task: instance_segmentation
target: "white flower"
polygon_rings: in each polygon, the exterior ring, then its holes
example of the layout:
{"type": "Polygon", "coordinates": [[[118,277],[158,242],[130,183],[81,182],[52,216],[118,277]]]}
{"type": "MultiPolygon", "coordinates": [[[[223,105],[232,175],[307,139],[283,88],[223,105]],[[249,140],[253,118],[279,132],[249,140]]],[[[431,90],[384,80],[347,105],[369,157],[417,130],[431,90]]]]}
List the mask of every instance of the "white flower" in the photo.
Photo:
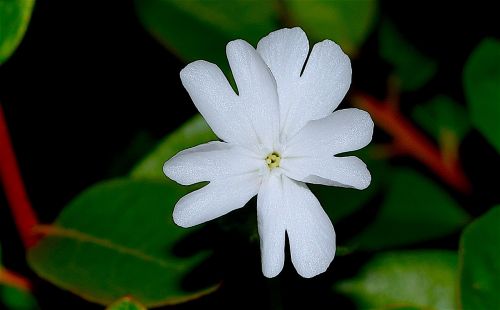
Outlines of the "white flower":
{"type": "Polygon", "coordinates": [[[310,183],[364,189],[370,184],[371,176],[364,163],[354,156],[336,157],[337,154],[362,148],[372,140],[373,123],[368,113],[354,108],[333,112],[346,94],[351,82],[351,67],[349,58],[334,41],[326,40],[314,45],[306,64],[309,50],[308,38],[300,28],[274,31],[259,42],[256,50],[242,39],[227,43],[226,53],[238,90],[236,94],[219,68],[214,64],[204,61],[196,61],[186,66],[180,73],[182,82],[196,106],[218,137],[225,142],[214,141],[182,151],[164,164],[164,173],[183,186],[209,180],[208,185],[185,196],[178,202],[173,213],[174,222],[183,227],[189,227],[211,220],[243,206],[257,194],[257,210],[263,272],[266,277],[273,277],[280,273],[284,264],[285,235],[288,235],[292,262],[300,276],[312,277],[325,271],[333,260],[336,248],[335,233],[332,223],[316,198],[304,183],[310,183]]]}

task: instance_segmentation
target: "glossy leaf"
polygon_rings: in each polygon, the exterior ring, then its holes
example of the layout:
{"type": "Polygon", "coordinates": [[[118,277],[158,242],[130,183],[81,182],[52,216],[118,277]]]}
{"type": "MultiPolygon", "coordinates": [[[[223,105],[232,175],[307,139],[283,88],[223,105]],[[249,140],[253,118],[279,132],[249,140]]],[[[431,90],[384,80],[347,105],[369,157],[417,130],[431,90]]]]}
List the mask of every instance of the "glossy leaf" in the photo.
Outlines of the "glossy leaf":
{"type": "Polygon", "coordinates": [[[379,50],[381,57],[389,63],[393,65],[395,75],[398,77],[401,90],[406,91],[413,91],[421,87],[433,77],[437,70],[437,63],[425,56],[403,38],[392,23],[386,21],[380,26],[379,41],[379,50]]]}
{"type": "Polygon", "coordinates": [[[471,118],[474,125],[500,153],[500,85],[500,41],[496,39],[484,39],[470,56],[465,66],[464,73],[464,88],[470,111],[471,118]]]}
{"type": "Polygon", "coordinates": [[[374,22],[377,10],[377,1],[373,0],[353,1],[339,1],[317,0],[308,1],[300,0],[285,0],[284,3],[286,12],[288,13],[289,23],[302,27],[312,41],[331,39],[340,45],[345,52],[351,55],[355,54],[370,33],[374,22]]]}
{"type": "Polygon", "coordinates": [[[177,257],[172,254],[172,247],[190,231],[178,227],[173,223],[171,214],[173,206],[185,192],[173,184],[169,185],[162,182],[130,180],[115,180],[97,184],[81,194],[66,207],[53,225],[41,227],[38,230],[47,236],[28,252],[29,263],[33,270],[43,278],[88,300],[106,305],[110,304],[124,296],[132,296],[147,307],[168,304],[175,304],[198,297],[213,290],[213,288],[192,292],[184,291],[180,284],[186,274],[206,257],[208,253],[201,253],[192,257],[177,257]]]}
{"type": "Polygon", "coordinates": [[[260,0],[249,1],[241,0],[228,1],[178,0],[135,0],[135,7],[140,20],[146,29],[165,46],[187,62],[203,59],[218,65],[227,73],[228,66],[225,54],[225,47],[228,42],[235,39],[245,39],[255,46],[259,39],[277,28],[277,20],[276,1],[260,0]]]}
{"type": "Polygon", "coordinates": [[[491,210],[468,226],[464,231],[461,238],[460,247],[459,269],[460,271],[460,297],[461,309],[498,309],[500,306],[500,239],[500,206],[496,206],[491,210]]]}
{"type": "Polygon", "coordinates": [[[15,50],[21,41],[27,28],[31,15],[35,0],[0,0],[0,64],[6,61],[15,50]]]}
{"type": "Polygon", "coordinates": [[[217,138],[205,121],[202,116],[198,114],[184,124],[174,132],[170,134],[159,143],[155,150],[138,163],[131,172],[133,178],[166,180],[166,178],[163,173],[163,164],[169,159],[177,153],[185,149],[214,140],[217,140],[217,138]]]}
{"type": "MultiPolygon", "coordinates": [[[[378,255],[366,264],[358,276],[352,279],[346,280],[336,286],[337,290],[351,297],[358,305],[362,309],[456,309],[455,301],[456,273],[457,257],[456,253],[448,251],[408,251],[404,252],[389,252],[378,255]]],[[[473,310],[482,308],[469,308],[473,310]]]]}
{"type": "Polygon", "coordinates": [[[416,106],[413,112],[413,116],[420,126],[437,139],[440,140],[445,136],[447,132],[453,134],[457,140],[461,140],[470,128],[470,121],[465,107],[459,104],[447,96],[439,95],[429,101],[416,106]]]}
{"type": "Polygon", "coordinates": [[[401,169],[392,175],[390,188],[373,223],[352,241],[352,246],[365,250],[370,250],[397,246],[419,242],[445,236],[456,231],[468,222],[469,217],[445,191],[432,181],[411,170],[401,169]]]}
{"type": "Polygon", "coordinates": [[[129,297],[125,297],[117,301],[105,309],[108,310],[146,310],[146,308],[145,307],[135,300],[129,297]]]}

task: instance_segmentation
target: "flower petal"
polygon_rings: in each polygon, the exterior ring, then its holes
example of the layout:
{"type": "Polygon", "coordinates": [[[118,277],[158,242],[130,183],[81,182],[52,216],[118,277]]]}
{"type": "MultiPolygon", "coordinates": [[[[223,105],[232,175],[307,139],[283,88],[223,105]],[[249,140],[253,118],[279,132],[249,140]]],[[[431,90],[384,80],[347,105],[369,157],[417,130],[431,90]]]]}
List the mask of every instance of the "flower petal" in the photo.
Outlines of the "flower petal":
{"type": "Polygon", "coordinates": [[[269,149],[266,151],[272,151],[278,140],[279,128],[279,116],[278,97],[276,83],[269,69],[255,49],[249,44],[242,40],[236,40],[228,43],[226,49],[228,59],[234,78],[236,82],[240,99],[242,104],[245,108],[247,121],[252,124],[260,143],[269,149]]]}
{"type": "Polygon", "coordinates": [[[363,161],[356,157],[352,156],[345,157],[323,156],[320,154],[317,156],[310,156],[291,158],[287,158],[281,161],[280,167],[284,170],[287,176],[298,181],[309,183],[333,186],[350,187],[358,189],[364,189],[369,186],[371,179],[371,175],[363,161]]]}
{"type": "Polygon", "coordinates": [[[285,117],[281,119],[281,125],[282,139],[286,140],[294,136],[307,122],[325,117],[332,113],[338,106],[344,97],[348,90],[351,82],[351,64],[348,57],[337,44],[329,40],[326,40],[314,45],[301,77],[296,79],[294,83],[291,79],[288,84],[279,85],[279,94],[286,93],[287,95],[285,99],[280,96],[280,105],[283,100],[288,102],[288,110],[284,112],[285,117]]]}
{"type": "Polygon", "coordinates": [[[277,176],[272,174],[262,183],[257,199],[257,210],[258,224],[262,261],[262,270],[264,275],[269,278],[274,277],[280,273],[283,268],[285,256],[284,252],[285,242],[285,222],[287,210],[285,209],[281,176],[277,176]]]}
{"type": "Polygon", "coordinates": [[[260,40],[257,46],[257,50],[270,69],[276,81],[277,85],[279,99],[280,113],[280,118],[285,119],[286,113],[290,107],[291,103],[295,102],[293,97],[296,95],[294,89],[299,79],[303,67],[309,51],[309,43],[306,35],[300,27],[289,29],[282,29],[272,32],[267,36],[260,40]]]}
{"type": "Polygon", "coordinates": [[[286,227],[290,245],[291,259],[298,273],[305,278],[309,278],[324,272],[330,265],[335,255],[336,247],[336,240],[334,228],[330,220],[317,199],[307,187],[305,184],[292,180],[283,175],[283,191],[286,205],[284,206],[288,211],[286,227]]]}
{"type": "Polygon", "coordinates": [[[213,141],[208,143],[193,147],[180,152],[165,163],[163,169],[166,176],[175,181],[183,185],[188,185],[204,181],[211,181],[236,175],[254,172],[255,174],[262,169],[266,169],[265,163],[261,158],[252,157],[249,151],[239,146],[217,141],[213,141]]]}
{"type": "Polygon", "coordinates": [[[360,149],[368,145],[372,138],[374,125],[370,116],[367,112],[354,108],[349,109],[339,110],[324,118],[310,122],[295,135],[289,142],[283,156],[295,157],[325,155],[335,155],[341,153],[360,149]]]}
{"type": "Polygon", "coordinates": [[[174,223],[182,227],[191,227],[219,217],[244,206],[252,197],[256,195],[260,187],[261,179],[257,174],[246,174],[213,181],[204,187],[188,194],[180,199],[176,205],[173,214],[174,223]]]}
{"type": "Polygon", "coordinates": [[[188,64],[180,73],[182,83],[186,89],[197,108],[217,136],[227,142],[235,143],[241,145],[251,144],[257,142],[254,130],[246,115],[246,111],[221,70],[215,64],[200,60],[188,64]]]}

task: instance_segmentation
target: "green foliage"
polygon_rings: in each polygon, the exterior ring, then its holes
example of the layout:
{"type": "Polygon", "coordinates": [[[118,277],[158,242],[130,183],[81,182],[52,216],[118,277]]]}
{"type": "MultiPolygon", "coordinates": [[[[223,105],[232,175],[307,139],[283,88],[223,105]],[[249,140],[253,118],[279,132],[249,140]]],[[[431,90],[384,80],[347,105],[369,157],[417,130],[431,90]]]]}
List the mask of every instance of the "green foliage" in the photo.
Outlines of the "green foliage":
{"type": "Polygon", "coordinates": [[[377,10],[377,1],[373,0],[353,1],[340,1],[318,0],[311,1],[295,0],[284,0],[285,11],[289,14],[290,22],[298,26],[302,27],[305,32],[313,38],[318,40],[331,39],[340,45],[345,52],[351,55],[355,54],[370,33],[374,22],[377,10]]]}
{"type": "Polygon", "coordinates": [[[29,264],[37,274],[55,284],[91,301],[107,305],[129,294],[148,307],[166,304],[176,304],[202,295],[214,289],[191,292],[186,292],[180,285],[181,281],[190,270],[206,257],[208,253],[203,253],[190,257],[177,257],[172,254],[172,247],[190,231],[176,226],[171,219],[172,207],[185,192],[178,187],[160,182],[141,180],[115,180],[101,183],[92,187],[81,194],[66,207],[53,225],[39,228],[46,236],[28,254],[29,264]]]}
{"type": "Polygon", "coordinates": [[[422,127],[424,129],[438,140],[443,139],[447,132],[453,134],[456,139],[460,141],[469,130],[471,126],[466,109],[447,96],[439,95],[430,100],[430,101],[416,106],[413,112],[413,117],[422,127]]]}
{"type": "Polygon", "coordinates": [[[8,286],[0,286],[0,301],[1,299],[0,306],[2,303],[10,310],[34,310],[39,309],[35,299],[29,292],[23,291],[17,288],[12,287],[8,286]]]}
{"type": "Polygon", "coordinates": [[[132,178],[165,180],[166,178],[162,171],[163,164],[169,159],[177,153],[185,149],[196,146],[200,144],[215,140],[217,140],[217,138],[205,121],[202,116],[198,114],[184,124],[161,141],[155,150],[138,163],[131,172],[132,178]]]}
{"type": "MultiPolygon", "coordinates": [[[[455,309],[455,291],[457,256],[454,252],[444,251],[420,250],[422,251],[394,252],[389,252],[378,255],[366,264],[358,276],[352,279],[342,281],[336,286],[337,290],[350,296],[358,304],[361,309],[455,309]]],[[[463,308],[467,309],[487,309],[485,308],[463,308]]]]}
{"type": "Polygon", "coordinates": [[[496,39],[484,39],[471,54],[464,68],[464,88],[470,111],[472,121],[474,125],[500,153],[500,67],[500,41],[496,39]]]}
{"type": "Polygon", "coordinates": [[[424,241],[444,236],[456,231],[470,219],[467,213],[461,209],[451,197],[437,185],[412,170],[401,169],[392,175],[390,188],[379,211],[376,216],[374,222],[352,241],[353,246],[363,250],[371,250],[397,246],[424,241]]]}
{"type": "Polygon", "coordinates": [[[374,148],[368,147],[352,154],[362,159],[366,164],[372,176],[372,181],[370,185],[367,189],[361,191],[356,189],[315,185],[308,185],[317,197],[328,214],[334,223],[339,221],[359,210],[365,205],[378,193],[385,188],[391,175],[391,170],[385,161],[374,158],[374,148]]]}
{"type": "Polygon", "coordinates": [[[437,70],[437,63],[423,55],[413,46],[403,38],[392,23],[386,21],[382,23],[379,34],[379,51],[382,58],[393,65],[395,73],[399,80],[399,85],[402,91],[414,91],[421,87],[433,77],[437,70]]]}
{"type": "Polygon", "coordinates": [[[138,302],[129,297],[126,297],[121,299],[109,306],[106,310],[146,310],[146,308],[138,302]]]}
{"type": "Polygon", "coordinates": [[[35,0],[0,0],[0,64],[6,61],[15,50],[21,41],[27,28],[31,15],[35,0]]]}
{"type": "Polygon", "coordinates": [[[461,238],[459,263],[461,295],[460,297],[461,309],[498,309],[500,306],[500,295],[498,294],[500,285],[500,205],[495,207],[487,213],[469,225],[464,231],[461,238]]]}
{"type": "Polygon", "coordinates": [[[136,10],[141,21],[147,30],[165,46],[186,61],[202,59],[215,63],[227,72],[228,66],[225,54],[225,46],[229,41],[242,38],[253,44],[257,43],[260,38],[277,28],[277,13],[275,9],[276,2],[265,0],[248,1],[240,0],[229,1],[175,0],[135,0],[136,10]]]}

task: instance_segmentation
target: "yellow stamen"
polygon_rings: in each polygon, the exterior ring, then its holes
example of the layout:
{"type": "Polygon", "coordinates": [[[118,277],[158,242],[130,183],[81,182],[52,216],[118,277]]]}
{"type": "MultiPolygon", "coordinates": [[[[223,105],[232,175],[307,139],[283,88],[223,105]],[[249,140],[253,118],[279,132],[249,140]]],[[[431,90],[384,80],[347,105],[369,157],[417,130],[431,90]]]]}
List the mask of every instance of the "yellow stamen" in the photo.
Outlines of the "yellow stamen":
{"type": "Polygon", "coordinates": [[[273,152],[267,156],[265,160],[269,168],[271,169],[279,167],[281,158],[279,154],[275,152],[273,152]]]}

